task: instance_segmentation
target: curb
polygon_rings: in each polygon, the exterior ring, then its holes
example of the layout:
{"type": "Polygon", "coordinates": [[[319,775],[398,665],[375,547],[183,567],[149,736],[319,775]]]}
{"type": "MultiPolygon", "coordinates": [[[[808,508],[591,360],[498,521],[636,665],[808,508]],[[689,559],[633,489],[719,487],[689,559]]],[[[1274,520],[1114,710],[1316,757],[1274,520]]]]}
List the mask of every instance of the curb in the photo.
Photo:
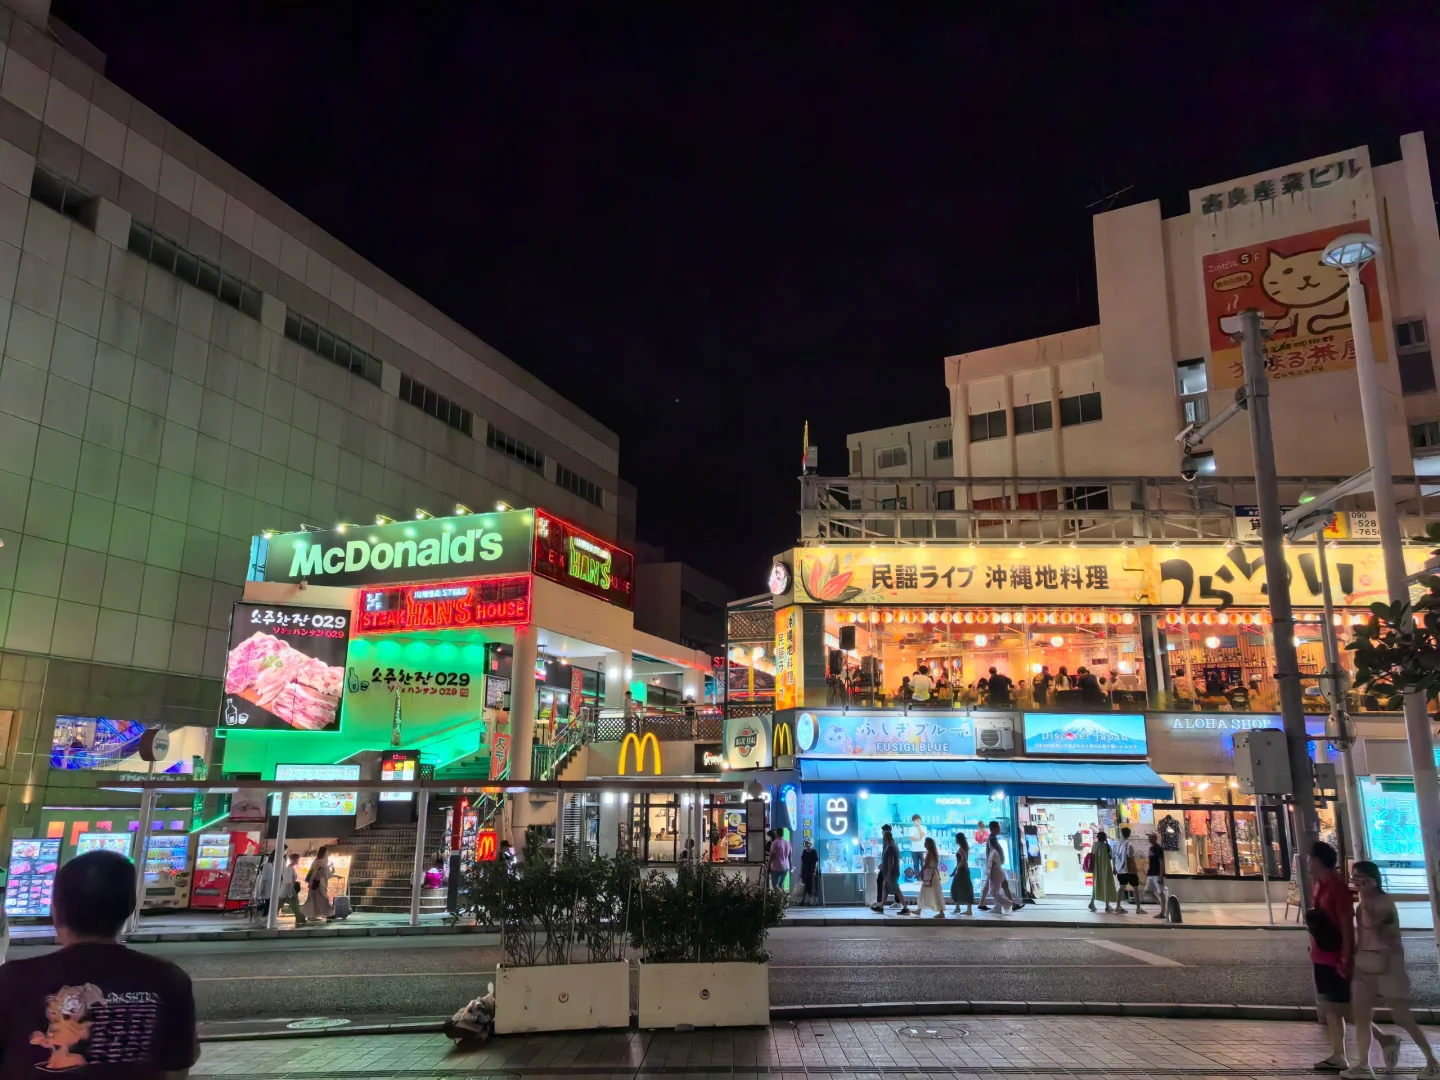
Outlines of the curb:
{"type": "MultiPolygon", "coordinates": [[[[189,942],[227,942],[351,938],[372,938],[484,934],[498,934],[498,928],[466,924],[451,926],[404,926],[356,927],[338,926],[272,930],[260,928],[211,931],[140,931],[123,938],[126,944],[155,944],[189,942]]],[[[12,933],[10,944],[14,947],[56,945],[57,941],[53,932],[41,934],[12,933]]]]}
{"type": "Polygon", "coordinates": [[[1012,920],[1010,916],[965,918],[951,916],[944,919],[905,917],[895,915],[882,918],[855,918],[851,917],[782,919],[779,928],[801,928],[809,926],[840,927],[914,926],[921,927],[963,926],[968,927],[1090,929],[1108,930],[1117,928],[1156,931],[1193,930],[1234,932],[1251,930],[1290,932],[1303,931],[1307,928],[1302,924],[1277,923],[1273,925],[1172,923],[1153,919],[1136,919],[1132,916],[1129,921],[1113,922],[1080,922],[1072,920],[1023,918],[1012,920]]]}

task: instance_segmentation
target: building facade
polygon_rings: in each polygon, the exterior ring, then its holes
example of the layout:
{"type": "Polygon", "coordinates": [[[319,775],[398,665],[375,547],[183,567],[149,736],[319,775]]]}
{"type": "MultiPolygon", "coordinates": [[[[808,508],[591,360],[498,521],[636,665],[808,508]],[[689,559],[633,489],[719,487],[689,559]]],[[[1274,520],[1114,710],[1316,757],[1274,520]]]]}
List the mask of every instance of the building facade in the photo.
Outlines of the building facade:
{"type": "Polygon", "coordinates": [[[471,508],[543,505],[603,538],[633,535],[634,495],[617,478],[619,447],[615,434],[106,79],[102,59],[33,3],[0,10],[0,590],[0,838],[34,827],[48,790],[94,791],[93,777],[66,765],[77,728],[117,720],[170,726],[174,752],[202,757],[218,710],[229,620],[251,569],[252,537],[264,530],[289,531],[471,508]]]}
{"type": "Polygon", "coordinates": [[[946,418],[866,431],[847,436],[847,460],[850,477],[929,476],[954,476],[952,425],[950,418],[946,418]]]}
{"type": "Polygon", "coordinates": [[[723,654],[726,635],[725,608],[735,597],[734,590],[685,563],[660,559],[652,562],[642,561],[636,567],[635,623],[639,629],[715,656],[723,654]]]}

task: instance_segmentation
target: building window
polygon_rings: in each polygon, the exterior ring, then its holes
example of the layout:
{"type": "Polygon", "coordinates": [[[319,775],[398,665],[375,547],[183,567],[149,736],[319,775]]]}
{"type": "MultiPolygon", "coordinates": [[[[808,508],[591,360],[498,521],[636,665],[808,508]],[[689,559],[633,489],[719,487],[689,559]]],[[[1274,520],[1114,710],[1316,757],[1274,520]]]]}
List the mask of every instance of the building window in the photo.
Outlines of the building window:
{"type": "Polygon", "coordinates": [[[544,454],[519,440],[505,434],[492,424],[488,426],[487,446],[513,459],[540,474],[544,475],[545,463],[544,454]]]}
{"type": "Polygon", "coordinates": [[[1089,485],[1087,486],[1068,486],[1063,489],[1063,507],[1067,509],[1086,510],[1108,510],[1110,506],[1108,485],[1089,485]]]}
{"type": "Polygon", "coordinates": [[[91,193],[42,167],[36,166],[32,178],[31,198],[70,218],[79,220],[83,209],[95,198],[91,193]]]}
{"type": "Polygon", "coordinates": [[[1185,422],[1189,424],[1201,425],[1209,421],[1208,404],[1208,398],[1202,395],[1192,398],[1184,399],[1182,403],[1185,422]]]}
{"type": "Polygon", "coordinates": [[[1430,392],[1437,389],[1425,319],[1398,321],[1395,326],[1399,375],[1403,394],[1408,395],[1430,392]]]}
{"type": "Polygon", "coordinates": [[[851,474],[857,476],[861,474],[863,467],[863,451],[857,448],[851,451],[851,474]]]}
{"type": "Polygon", "coordinates": [[[1429,420],[1410,424],[1410,442],[1413,449],[1428,449],[1440,447],[1440,420],[1429,420]]]}
{"type": "Polygon", "coordinates": [[[217,297],[220,301],[258,320],[261,313],[261,293],[259,289],[224,271],[217,265],[190,252],[174,241],[132,220],[128,246],[130,251],[161,267],[186,282],[217,297]]]}
{"type": "Polygon", "coordinates": [[[1053,414],[1051,401],[1043,401],[1014,407],[1014,430],[1016,435],[1040,431],[1051,430],[1053,426],[1053,414]]]}
{"type": "Polygon", "coordinates": [[[328,360],[380,387],[382,365],[378,358],[342,339],[313,321],[294,312],[287,311],[284,329],[285,336],[328,360]]]}
{"type": "Polygon", "coordinates": [[[884,510],[908,510],[908,497],[904,496],[895,498],[885,498],[881,499],[881,508],[884,510]]]}
{"type": "Polygon", "coordinates": [[[934,442],[932,449],[932,460],[947,460],[953,458],[953,440],[949,439],[945,439],[934,442]]]}
{"type": "Polygon", "coordinates": [[[1006,414],[1004,409],[984,413],[971,415],[969,419],[970,440],[972,443],[992,439],[1004,438],[1007,433],[1006,414]]]}
{"type": "Polygon", "coordinates": [[[936,503],[937,509],[946,510],[955,510],[955,491],[952,489],[943,489],[936,492],[936,503]]]}
{"type": "Polygon", "coordinates": [[[603,490],[597,485],[566,467],[557,463],[556,475],[555,480],[556,484],[570,491],[590,503],[598,507],[603,507],[603,490]]]}
{"type": "Polygon", "coordinates": [[[876,468],[878,470],[908,466],[908,448],[904,446],[895,446],[876,450],[875,454],[876,468]]]}
{"type": "Polygon", "coordinates": [[[400,383],[400,398],[466,435],[471,435],[473,431],[473,413],[446,397],[402,372],[400,383]]]}
{"type": "Polygon", "coordinates": [[[1177,365],[1177,392],[1182,396],[1204,393],[1208,390],[1206,366],[1203,357],[1181,361],[1177,365]]]}
{"type": "Polygon", "coordinates": [[[1103,419],[1101,395],[1098,391],[1071,397],[1061,397],[1060,402],[1060,420],[1062,428],[1085,423],[1097,422],[1103,419]]]}
{"type": "Polygon", "coordinates": [[[1215,455],[1213,450],[1196,450],[1191,455],[1195,462],[1198,474],[1205,475],[1213,475],[1217,473],[1215,455]]]}

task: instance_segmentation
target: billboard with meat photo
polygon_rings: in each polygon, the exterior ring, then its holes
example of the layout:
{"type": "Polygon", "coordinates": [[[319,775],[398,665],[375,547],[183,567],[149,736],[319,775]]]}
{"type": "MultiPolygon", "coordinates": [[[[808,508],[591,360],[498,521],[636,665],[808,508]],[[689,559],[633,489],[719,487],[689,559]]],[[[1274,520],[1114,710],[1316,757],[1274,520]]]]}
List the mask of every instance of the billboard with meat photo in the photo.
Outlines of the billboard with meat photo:
{"type": "Polygon", "coordinates": [[[220,726],[227,729],[338,732],[345,659],[350,637],[350,611],[241,602],[233,606],[220,726]]]}

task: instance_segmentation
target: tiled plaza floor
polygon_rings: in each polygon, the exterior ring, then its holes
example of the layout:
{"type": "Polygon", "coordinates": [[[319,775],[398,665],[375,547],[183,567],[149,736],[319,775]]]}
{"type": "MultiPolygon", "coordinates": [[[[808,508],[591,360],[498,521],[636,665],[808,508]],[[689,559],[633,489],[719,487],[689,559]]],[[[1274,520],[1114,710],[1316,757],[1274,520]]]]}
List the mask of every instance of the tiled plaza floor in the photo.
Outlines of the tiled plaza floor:
{"type": "MultiPolygon", "coordinates": [[[[1329,1053],[1323,1029],[1316,1024],[1088,1017],[1020,1018],[957,1016],[950,1018],[803,1022],[770,1028],[690,1032],[604,1032],[494,1038],[473,1051],[461,1052],[439,1034],[364,1036],[209,1043],[191,1077],[391,1077],[440,1078],[470,1075],[632,1077],[638,1073],[794,1077],[831,1073],[860,1079],[898,1076],[965,1080],[998,1074],[1031,1077],[1101,1076],[1141,1080],[1164,1080],[1168,1077],[1296,1077],[1313,1075],[1310,1065],[1329,1053]]],[[[1423,1063],[1419,1051],[1406,1043],[1398,1072],[1413,1074],[1423,1063]]]]}

